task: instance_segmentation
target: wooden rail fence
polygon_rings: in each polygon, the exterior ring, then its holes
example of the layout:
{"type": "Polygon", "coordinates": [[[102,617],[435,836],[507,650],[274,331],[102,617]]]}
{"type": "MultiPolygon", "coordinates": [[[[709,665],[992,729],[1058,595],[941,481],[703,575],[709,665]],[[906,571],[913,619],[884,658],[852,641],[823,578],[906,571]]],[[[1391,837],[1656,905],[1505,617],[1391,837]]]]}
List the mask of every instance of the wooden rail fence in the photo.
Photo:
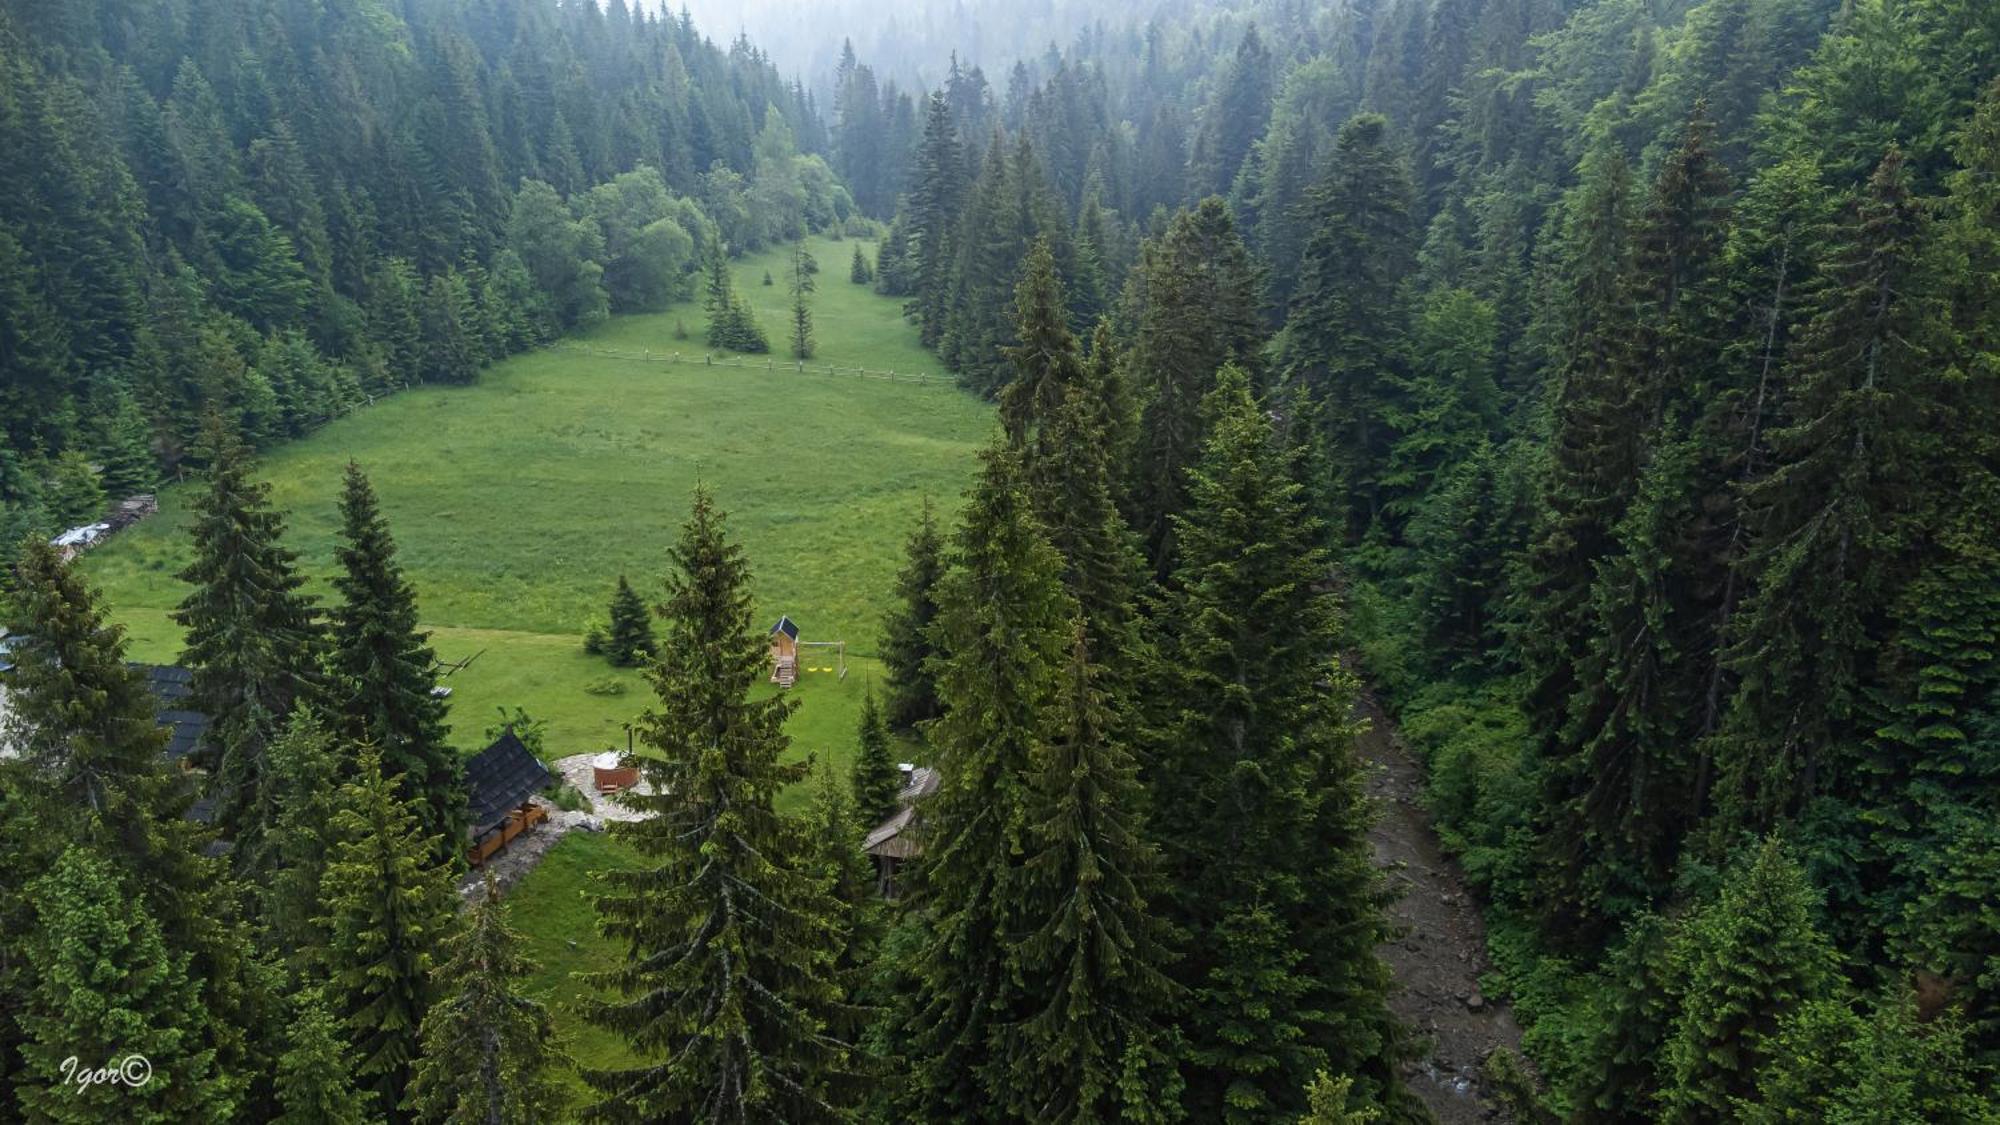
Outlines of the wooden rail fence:
{"type": "Polygon", "coordinates": [[[956,386],[955,380],[949,377],[921,372],[902,372],[779,358],[774,356],[763,357],[668,351],[618,349],[570,342],[552,344],[555,349],[608,358],[654,363],[733,368],[836,377],[840,376],[925,385],[956,386]]]}

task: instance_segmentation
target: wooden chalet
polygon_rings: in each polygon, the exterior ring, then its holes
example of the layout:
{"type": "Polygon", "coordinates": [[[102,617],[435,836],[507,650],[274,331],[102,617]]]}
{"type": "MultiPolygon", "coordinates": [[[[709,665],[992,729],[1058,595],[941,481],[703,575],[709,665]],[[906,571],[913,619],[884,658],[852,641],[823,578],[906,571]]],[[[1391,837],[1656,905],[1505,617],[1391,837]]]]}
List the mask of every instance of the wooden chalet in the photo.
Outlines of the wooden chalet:
{"type": "Polygon", "coordinates": [[[772,664],[771,682],[788,689],[796,683],[798,672],[799,627],[787,616],[782,616],[770,629],[770,649],[772,664]]]}
{"type": "Polygon", "coordinates": [[[469,819],[467,859],[474,868],[480,866],[519,835],[546,821],[548,812],[531,800],[552,781],[550,773],[509,728],[491,745],[466,763],[465,775],[468,794],[469,819]]]}
{"type": "Polygon", "coordinates": [[[920,820],[918,803],[936,793],[942,778],[935,769],[904,764],[905,784],[898,796],[902,808],[867,834],[863,842],[863,849],[870,857],[876,868],[878,892],[887,900],[897,897],[896,874],[903,862],[922,854],[920,834],[917,830],[920,820]]]}

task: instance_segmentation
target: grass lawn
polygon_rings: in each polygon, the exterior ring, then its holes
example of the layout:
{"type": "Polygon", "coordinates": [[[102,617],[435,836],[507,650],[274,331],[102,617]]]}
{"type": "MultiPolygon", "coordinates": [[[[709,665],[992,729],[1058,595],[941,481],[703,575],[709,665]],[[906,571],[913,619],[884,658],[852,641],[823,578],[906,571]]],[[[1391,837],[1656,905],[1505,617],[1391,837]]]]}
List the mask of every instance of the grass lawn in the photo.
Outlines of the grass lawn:
{"type": "MultiPolygon", "coordinates": [[[[549,752],[557,756],[623,744],[623,726],[649,698],[642,678],[581,653],[581,633],[602,613],[617,574],[627,574],[649,598],[658,594],[666,556],[697,478],[712,487],[752,565],[759,627],[785,612],[800,624],[804,640],[847,640],[849,679],[808,672],[793,725],[795,739],[845,759],[861,688],[878,669],[872,658],[905,538],[927,496],[945,513],[955,509],[993,420],[987,406],[951,387],[788,372],[781,357],[774,371],[622,360],[560,347],[513,358],[488,370],[476,387],[422,387],[393,396],[269,454],[262,466],[276,504],[290,513],[288,541],[321,584],[332,568],[341,468],[351,457],[371,474],[442,660],[478,659],[451,677],[453,742],[476,751],[501,706],[518,706],[549,723],[549,752]]],[[[172,661],[181,641],[168,613],[185,592],[173,575],[186,563],[189,488],[166,488],[160,512],[86,557],[89,571],[132,636],[135,659],[172,661]]],[[[813,240],[822,268],[814,296],[818,362],[904,372],[937,371],[897,304],[845,279],[852,243],[813,240]]],[[[702,355],[705,320],[696,302],[658,314],[613,318],[581,342],[616,350],[702,355]]],[[[735,278],[783,357],[790,307],[785,286],[760,284],[765,271],[784,277],[784,250],[736,262],[735,278]]]]}
{"type": "MultiPolygon", "coordinates": [[[[352,458],[371,474],[441,660],[477,659],[450,677],[452,741],[467,753],[481,748],[503,705],[547,721],[551,757],[624,745],[624,725],[652,701],[642,675],[583,654],[580,635],[602,612],[618,573],[654,597],[696,479],[713,489],[753,567],[758,629],[784,612],[800,624],[804,640],[847,640],[848,676],[839,678],[827,650],[808,650],[790,725],[794,756],[818,753],[845,767],[864,688],[881,676],[874,649],[905,540],[925,499],[953,513],[993,423],[990,408],[954,388],[784,371],[790,302],[784,285],[762,286],[765,271],[782,280],[787,253],[779,249],[735,264],[735,277],[773,342],[776,370],[701,366],[705,320],[697,302],[658,314],[613,318],[580,342],[623,352],[684,353],[695,363],[649,363],[554,347],[493,366],[473,388],[417,388],[386,399],[268,455],[261,465],[276,504],[290,513],[287,539],[324,596],[332,567],[342,466],[352,458]]],[[[630,851],[601,835],[570,833],[509,896],[510,915],[542,969],[529,986],[551,1003],[577,1057],[599,1067],[630,1060],[621,1039],[583,1024],[575,1009],[585,990],[572,974],[609,967],[621,952],[597,935],[587,897],[591,872],[635,861],[630,851]]],[[[186,592],[174,575],[187,563],[188,487],[164,490],[159,513],[87,556],[87,570],[130,635],[135,660],[173,661],[181,635],[168,614],[186,592]]],[[[894,302],[846,280],[851,242],[813,241],[822,268],[813,298],[819,363],[938,374],[894,302]]],[[[787,806],[804,802],[803,786],[786,795],[787,806]]]]}

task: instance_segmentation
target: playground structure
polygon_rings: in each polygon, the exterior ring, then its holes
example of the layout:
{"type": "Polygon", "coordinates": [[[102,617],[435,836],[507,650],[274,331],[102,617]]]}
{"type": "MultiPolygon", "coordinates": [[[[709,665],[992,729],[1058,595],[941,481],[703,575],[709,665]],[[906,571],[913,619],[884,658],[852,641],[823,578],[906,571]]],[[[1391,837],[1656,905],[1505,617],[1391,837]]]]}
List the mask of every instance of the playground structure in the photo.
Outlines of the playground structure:
{"type": "Polygon", "coordinates": [[[772,670],[770,680],[785,689],[795,685],[801,672],[835,672],[842,681],[846,678],[845,641],[806,642],[801,640],[798,625],[787,616],[782,616],[770,630],[772,670]],[[823,666],[801,665],[802,649],[831,650],[832,664],[823,666]]]}

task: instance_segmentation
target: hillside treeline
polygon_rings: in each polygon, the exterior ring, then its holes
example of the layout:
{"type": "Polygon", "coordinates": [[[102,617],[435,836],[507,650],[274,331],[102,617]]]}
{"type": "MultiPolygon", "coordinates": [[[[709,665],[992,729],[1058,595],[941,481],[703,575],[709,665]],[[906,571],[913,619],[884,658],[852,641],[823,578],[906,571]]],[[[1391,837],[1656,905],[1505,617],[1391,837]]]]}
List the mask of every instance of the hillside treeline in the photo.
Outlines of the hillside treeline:
{"type": "Polygon", "coordinates": [[[1103,421],[1126,517],[1170,593],[1184,556],[1191,465],[1218,433],[1207,399],[1239,378],[1295,441],[1353,610],[1345,636],[1427,760],[1436,815],[1490,906],[1495,954],[1558,1113],[1589,1120],[1823,1120],[1885,1104],[1902,1120],[1969,1120],[2000,1056],[1995,813],[2000,813],[2000,520],[1996,520],[2000,231],[2000,15],[1967,0],[1712,0],[1697,4],[1400,0],[1331,9],[1268,3],[1104,36],[1018,69],[1001,93],[964,71],[933,95],[877,274],[967,386],[1006,403],[1022,391],[1017,357],[1046,350],[1016,327],[1012,291],[1035,244],[1047,243],[1065,281],[1068,328],[1095,335],[1091,364],[1115,371],[1103,421]]]}
{"type": "Polygon", "coordinates": [[[749,250],[847,220],[852,204],[822,159],[823,129],[809,100],[745,42],[722,49],[684,21],[626,7],[505,0],[478,3],[256,0],[182,0],[141,6],[93,2],[8,5],[0,16],[0,358],[0,540],[96,517],[102,497],[142,491],[187,458],[204,415],[215,411],[254,444],[300,434],[368,397],[418,382],[469,382],[482,365],[617,311],[656,309],[689,291],[704,256],[749,250]]]}

